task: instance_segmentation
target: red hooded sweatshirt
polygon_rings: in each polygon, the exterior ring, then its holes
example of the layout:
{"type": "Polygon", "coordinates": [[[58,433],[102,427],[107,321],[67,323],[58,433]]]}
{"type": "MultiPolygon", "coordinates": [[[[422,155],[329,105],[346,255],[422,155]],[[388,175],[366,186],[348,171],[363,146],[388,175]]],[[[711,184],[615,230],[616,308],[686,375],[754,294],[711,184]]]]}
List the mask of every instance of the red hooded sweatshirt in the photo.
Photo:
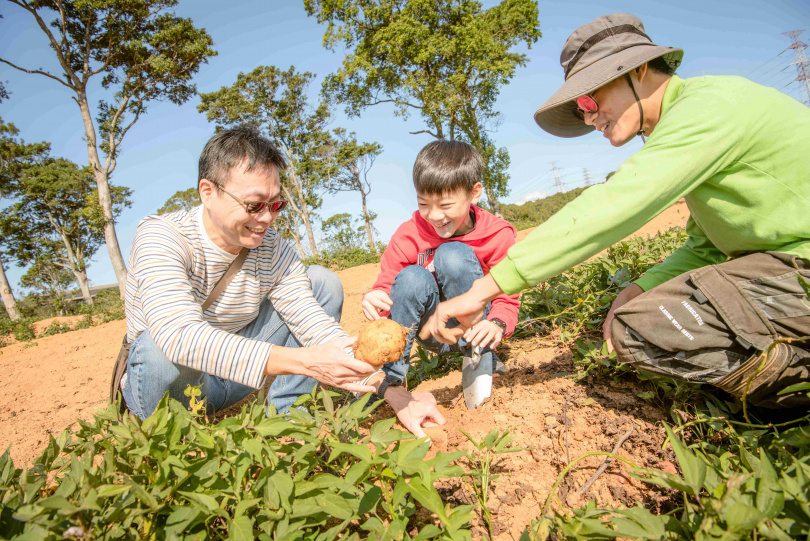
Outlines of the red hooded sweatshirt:
{"type": "MultiPolygon", "coordinates": [[[[445,239],[438,236],[431,225],[420,216],[419,212],[414,212],[412,218],[400,226],[392,237],[381,259],[381,271],[372,289],[378,289],[390,293],[392,283],[399,272],[408,265],[418,264],[433,272],[433,259],[436,248],[447,242],[459,242],[469,245],[474,251],[481,265],[484,275],[489,274],[490,268],[506,257],[508,249],[515,244],[516,230],[510,223],[474,205],[470,205],[475,217],[475,225],[472,231],[464,235],[445,239]]],[[[496,318],[506,323],[505,337],[511,335],[517,322],[519,306],[518,294],[508,295],[502,294],[491,301],[491,309],[487,317],[489,320],[496,318]]]]}

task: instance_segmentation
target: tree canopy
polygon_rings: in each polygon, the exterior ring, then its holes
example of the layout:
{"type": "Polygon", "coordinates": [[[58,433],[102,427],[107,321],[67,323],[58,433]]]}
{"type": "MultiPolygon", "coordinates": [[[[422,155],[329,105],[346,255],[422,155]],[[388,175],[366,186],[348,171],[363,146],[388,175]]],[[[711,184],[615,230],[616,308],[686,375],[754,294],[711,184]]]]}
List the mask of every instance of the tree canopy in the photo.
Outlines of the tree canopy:
{"type": "Polygon", "coordinates": [[[259,127],[281,150],[286,156],[288,167],[281,175],[282,191],[291,211],[297,218],[287,222],[287,229],[301,246],[297,231],[298,219],[304,226],[313,256],[319,257],[313,229],[313,212],[320,207],[329,171],[331,155],[334,143],[327,129],[331,116],[328,105],[324,100],[314,107],[308,103],[307,89],[315,75],[308,72],[298,73],[293,66],[284,71],[272,66],[259,66],[249,73],[240,73],[234,83],[215,92],[202,94],[198,110],[206,114],[209,121],[216,122],[219,127],[230,127],[246,123],[259,127]]]}
{"type": "Polygon", "coordinates": [[[187,211],[201,204],[199,196],[199,190],[196,188],[188,188],[190,189],[178,191],[167,200],[162,207],[161,207],[156,211],[160,215],[181,210],[185,210],[187,211]]]}
{"type": "MultiPolygon", "coordinates": [[[[86,302],[91,305],[92,299],[89,292],[86,274],[88,263],[104,239],[104,216],[99,207],[93,174],[88,166],[82,167],[68,160],[50,158],[41,163],[22,168],[18,180],[14,201],[0,221],[0,231],[6,244],[13,252],[19,264],[45,268],[42,259],[47,259],[49,264],[64,268],[71,272],[80,286],[86,302]]],[[[114,215],[118,215],[129,203],[130,192],[127,188],[111,186],[114,215]]]]}
{"type": "Polygon", "coordinates": [[[175,16],[171,10],[178,0],[88,0],[74,1],[52,0],[7,0],[29,13],[44,34],[63,73],[50,72],[40,68],[24,67],[7,58],[0,58],[0,62],[26,73],[42,76],[68,88],[79,107],[86,137],[89,163],[98,187],[98,197],[104,219],[104,236],[122,296],[126,280],[126,267],[119,247],[114,225],[113,201],[108,180],[115,169],[123,138],[146,110],[149,102],[161,99],[181,105],[197,92],[191,80],[201,64],[217,53],[211,48],[213,41],[204,29],[196,28],[191,20],[175,16]],[[94,107],[87,101],[90,90],[103,89],[105,97],[94,107]]]}
{"type": "Polygon", "coordinates": [[[382,103],[393,103],[396,114],[404,116],[417,111],[429,127],[416,133],[428,133],[438,139],[463,139],[477,148],[484,158],[490,173],[483,178],[491,209],[497,210],[497,197],[505,194],[507,178],[503,163],[509,163],[506,149],[497,149],[488,134],[497,127],[499,115],[494,106],[501,87],[509,82],[518,67],[526,64],[526,55],[512,50],[518,43],[530,46],[540,38],[537,5],[535,0],[508,0],[484,10],[480,2],[471,0],[303,0],[308,13],[327,25],[323,41],[326,48],[345,47],[348,51],[338,72],[326,78],[323,93],[345,104],[347,113],[356,117],[366,107],[382,103]]]}
{"type": "MultiPolygon", "coordinates": [[[[19,138],[19,131],[12,123],[5,123],[0,118],[0,199],[14,195],[19,185],[18,179],[23,169],[42,162],[47,156],[50,148],[49,144],[43,142],[39,143],[29,144],[19,138]]],[[[16,298],[5,274],[5,267],[11,261],[16,260],[16,254],[10,249],[7,237],[3,236],[0,239],[0,297],[10,318],[14,320],[20,319],[16,298]]],[[[0,82],[0,102],[8,97],[5,87],[0,82]]]]}

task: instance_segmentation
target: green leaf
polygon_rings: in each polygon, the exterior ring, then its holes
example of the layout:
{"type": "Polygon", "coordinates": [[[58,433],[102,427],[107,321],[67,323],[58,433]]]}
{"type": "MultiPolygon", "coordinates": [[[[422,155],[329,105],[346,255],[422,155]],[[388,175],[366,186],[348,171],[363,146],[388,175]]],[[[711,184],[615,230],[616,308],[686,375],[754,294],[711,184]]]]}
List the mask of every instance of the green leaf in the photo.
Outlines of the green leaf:
{"type": "Polygon", "coordinates": [[[178,534],[184,531],[200,514],[200,510],[196,508],[185,506],[176,507],[168,517],[166,521],[165,530],[166,534],[178,534]]]}
{"type": "Polygon", "coordinates": [[[219,504],[215,498],[207,494],[190,492],[178,491],[177,494],[182,495],[190,501],[198,504],[204,507],[207,511],[212,512],[219,508],[219,504]]]}
{"type": "Polygon", "coordinates": [[[262,498],[253,498],[240,501],[235,508],[234,513],[234,517],[239,517],[245,514],[247,510],[255,506],[260,502],[263,501],[262,498]]]}
{"type": "Polygon", "coordinates": [[[782,511],[784,504],[784,493],[779,481],[777,474],[764,450],[760,449],[761,474],[758,480],[757,486],[756,505],[757,509],[769,518],[774,518],[782,511]]]}
{"type": "Polygon", "coordinates": [[[442,530],[436,526],[432,524],[428,524],[422,527],[422,528],[414,539],[414,541],[420,541],[434,538],[441,534],[442,530]]]}
{"type": "Polygon", "coordinates": [[[229,521],[228,532],[228,539],[234,541],[254,541],[255,537],[253,531],[254,520],[252,518],[244,516],[240,516],[229,521]]]}
{"type": "Polygon", "coordinates": [[[77,511],[77,507],[63,496],[53,496],[42,499],[37,502],[37,505],[45,509],[53,509],[69,513],[77,511]]]}
{"type": "Polygon", "coordinates": [[[393,438],[388,434],[386,434],[396,421],[396,417],[391,417],[391,418],[378,421],[373,424],[370,430],[369,437],[371,442],[375,443],[379,443],[384,445],[398,440],[399,438],[393,438]]]}
{"type": "Polygon", "coordinates": [[[377,486],[371,486],[363,496],[358,504],[357,510],[357,514],[362,515],[375,512],[376,508],[382,497],[382,490],[377,486]]]}
{"type": "Polygon", "coordinates": [[[684,475],[684,479],[690,488],[690,494],[697,495],[700,493],[706,474],[706,463],[701,459],[693,454],[677,437],[667,423],[663,423],[667,433],[669,441],[675,453],[684,475]]]}
{"type": "Polygon", "coordinates": [[[291,503],[295,485],[292,478],[288,473],[281,471],[275,471],[268,477],[264,495],[266,503],[273,509],[283,509],[290,513],[292,509],[291,503]]]}
{"type": "Polygon", "coordinates": [[[776,394],[781,395],[789,394],[795,392],[801,391],[810,390],[810,382],[801,382],[794,384],[790,385],[784,388],[776,394]]]}
{"type": "Polygon", "coordinates": [[[100,485],[97,490],[98,497],[111,497],[126,493],[132,488],[130,485],[100,485]]]}
{"type": "Polygon", "coordinates": [[[126,427],[122,425],[116,424],[111,424],[108,428],[109,431],[118,436],[124,439],[130,440],[134,439],[133,438],[132,432],[126,427]]]}
{"type": "Polygon", "coordinates": [[[423,483],[420,477],[415,477],[411,479],[410,486],[411,493],[420,504],[432,512],[445,524],[448,522],[448,517],[445,511],[444,503],[432,485],[423,483]]]}
{"type": "Polygon", "coordinates": [[[736,502],[724,507],[721,515],[730,529],[736,532],[747,532],[751,530],[760,522],[767,520],[766,516],[756,508],[745,504],[741,502],[736,502]]]}
{"type": "Polygon", "coordinates": [[[286,434],[284,433],[297,428],[289,421],[280,416],[275,416],[264,419],[254,426],[254,430],[260,435],[264,437],[278,437],[284,435],[286,434]]]}
{"type": "Polygon", "coordinates": [[[333,449],[330,455],[329,462],[334,461],[337,456],[344,452],[354,456],[366,462],[373,462],[371,451],[366,445],[357,443],[334,443],[332,445],[333,449]]]}
{"type": "Polygon", "coordinates": [[[665,538],[667,517],[663,516],[655,515],[645,508],[639,506],[624,510],[616,510],[617,515],[610,520],[617,528],[616,532],[619,536],[628,537],[636,539],[652,539],[656,540],[665,538]]]}

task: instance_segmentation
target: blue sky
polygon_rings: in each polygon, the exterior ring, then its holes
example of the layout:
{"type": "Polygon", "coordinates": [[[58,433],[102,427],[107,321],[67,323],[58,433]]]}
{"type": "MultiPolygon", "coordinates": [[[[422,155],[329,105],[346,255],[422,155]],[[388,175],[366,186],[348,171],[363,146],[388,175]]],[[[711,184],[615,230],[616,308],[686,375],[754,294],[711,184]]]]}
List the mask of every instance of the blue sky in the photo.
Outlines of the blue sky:
{"type": "MultiPolygon", "coordinates": [[[[557,139],[536,127],[531,114],[563,83],[559,55],[563,42],[575,28],[602,14],[627,11],[640,17],[654,42],[685,49],[685,57],[678,74],[684,77],[704,75],[742,75],[802,99],[796,77],[789,40],[782,32],[808,28],[805,39],[810,41],[810,0],[758,1],[625,1],[605,2],[538,2],[542,38],[527,52],[528,62],[501,92],[497,107],[504,118],[493,139],[511,152],[510,193],[503,201],[514,202],[554,193],[552,162],[556,162],[567,190],[584,184],[583,169],[595,180],[601,179],[641,146],[638,140],[616,150],[597,133],[575,139],[557,139]]],[[[323,27],[306,15],[301,2],[294,0],[243,0],[227,2],[204,0],[180,0],[176,12],[211,33],[219,55],[201,68],[195,79],[199,92],[209,92],[233,83],[238,73],[266,64],[316,73],[317,79],[309,91],[314,101],[324,76],[338,68],[344,53],[327,51],[322,46],[323,27]]],[[[116,228],[123,253],[127,255],[140,218],[155,212],[174,192],[195,186],[199,152],[215,127],[196,111],[197,97],[181,106],[155,102],[126,137],[112,182],[133,189],[134,206],[123,213],[116,228]]],[[[338,107],[333,125],[356,132],[359,140],[380,142],[384,150],[369,175],[373,185],[369,205],[379,216],[376,225],[385,241],[415,209],[415,193],[409,178],[413,161],[420,148],[432,140],[429,135],[409,135],[425,127],[420,118],[401,119],[386,105],[368,108],[361,118],[347,119],[338,107]]],[[[17,125],[25,141],[50,141],[53,155],[63,156],[83,165],[88,161],[79,111],[66,88],[40,76],[26,75],[0,63],[0,77],[12,96],[0,106],[0,117],[17,125]]],[[[25,11],[5,3],[0,10],[0,56],[23,66],[57,70],[45,38],[25,11]]],[[[326,198],[321,218],[344,212],[360,214],[359,195],[342,194],[326,198]]],[[[100,248],[87,274],[96,286],[116,281],[104,247],[100,248]]],[[[6,269],[16,293],[22,270],[13,266],[6,269]]],[[[93,103],[102,95],[90,96],[93,103]]]]}

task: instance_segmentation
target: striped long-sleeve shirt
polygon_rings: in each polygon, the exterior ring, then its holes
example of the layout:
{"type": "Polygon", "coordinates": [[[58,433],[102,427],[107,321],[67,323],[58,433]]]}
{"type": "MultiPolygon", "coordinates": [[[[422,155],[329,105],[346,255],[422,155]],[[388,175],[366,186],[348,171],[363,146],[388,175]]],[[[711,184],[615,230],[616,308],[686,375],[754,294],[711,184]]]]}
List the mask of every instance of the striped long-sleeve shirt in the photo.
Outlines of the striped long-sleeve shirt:
{"type": "Polygon", "coordinates": [[[294,249],[274,229],[268,229],[262,244],[250,252],[240,271],[224,291],[203,314],[200,307],[236,256],[217,247],[206,234],[202,222],[202,206],[189,211],[180,211],[163,216],[149,216],[140,222],[131,251],[126,292],[127,341],[132,342],[146,329],[170,361],[256,388],[263,386],[265,368],[272,345],[233,334],[257,318],[261,302],[268,299],[295,336],[306,348],[346,335],[340,326],[326,314],[316,300],[303,265],[294,249]]]}

